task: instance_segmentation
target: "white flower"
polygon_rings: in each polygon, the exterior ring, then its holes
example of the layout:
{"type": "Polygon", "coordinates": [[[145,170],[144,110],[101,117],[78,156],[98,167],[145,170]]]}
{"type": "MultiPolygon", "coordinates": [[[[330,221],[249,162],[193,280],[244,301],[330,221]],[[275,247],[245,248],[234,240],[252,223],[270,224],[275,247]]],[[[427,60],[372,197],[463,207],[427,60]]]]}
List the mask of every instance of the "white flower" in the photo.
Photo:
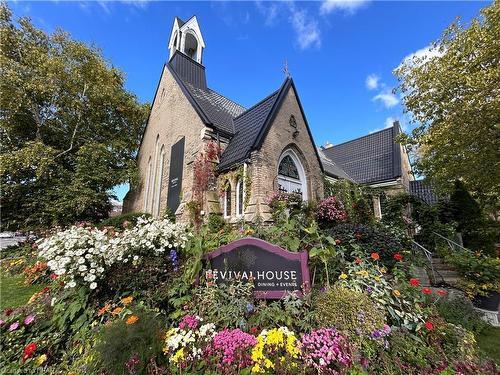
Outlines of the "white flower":
{"type": "Polygon", "coordinates": [[[96,289],[97,285],[97,283],[96,282],[92,282],[90,285],[90,289],[96,289]]]}

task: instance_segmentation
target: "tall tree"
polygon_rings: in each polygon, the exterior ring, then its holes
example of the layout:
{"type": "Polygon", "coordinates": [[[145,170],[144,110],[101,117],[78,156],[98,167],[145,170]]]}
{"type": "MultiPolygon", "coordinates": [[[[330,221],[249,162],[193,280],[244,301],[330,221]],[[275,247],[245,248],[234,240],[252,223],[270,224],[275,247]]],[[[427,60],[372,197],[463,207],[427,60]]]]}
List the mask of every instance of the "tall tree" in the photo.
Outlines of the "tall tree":
{"type": "Polygon", "coordinates": [[[0,127],[2,141],[0,153],[0,169],[2,224],[4,228],[31,228],[70,223],[79,220],[98,220],[107,216],[110,208],[111,188],[134,177],[136,170],[134,158],[148,111],[148,104],[141,105],[135,96],[124,89],[124,73],[107,63],[98,49],[71,39],[70,35],[59,29],[50,35],[35,27],[28,18],[21,18],[15,22],[7,5],[3,2],[0,6],[0,127]]]}
{"type": "Polygon", "coordinates": [[[491,211],[498,210],[498,199],[500,190],[500,2],[496,0],[493,4],[483,9],[480,16],[472,21],[467,28],[457,20],[448,28],[426,56],[415,56],[396,69],[395,73],[400,82],[399,90],[402,94],[405,106],[417,126],[409,139],[418,151],[416,167],[419,172],[431,178],[442,189],[453,190],[453,180],[463,180],[477,199],[491,211]]]}

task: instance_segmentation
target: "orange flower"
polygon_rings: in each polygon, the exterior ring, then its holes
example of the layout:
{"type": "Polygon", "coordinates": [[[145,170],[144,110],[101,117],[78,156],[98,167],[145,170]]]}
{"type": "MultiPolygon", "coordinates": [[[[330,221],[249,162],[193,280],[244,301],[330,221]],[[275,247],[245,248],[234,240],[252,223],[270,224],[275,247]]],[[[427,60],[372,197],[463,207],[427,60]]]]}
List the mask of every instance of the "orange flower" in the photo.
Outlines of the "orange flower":
{"type": "Polygon", "coordinates": [[[111,307],[110,304],[105,304],[105,306],[98,310],[97,315],[97,316],[101,316],[105,313],[109,311],[110,307],[111,307]]]}
{"type": "Polygon", "coordinates": [[[126,306],[126,305],[130,304],[133,300],[133,296],[128,296],[130,297],[126,297],[122,299],[121,300],[122,304],[126,306]]]}
{"type": "Polygon", "coordinates": [[[131,315],[126,321],[126,324],[129,325],[135,324],[139,319],[139,317],[135,315],[131,315]]]}
{"type": "Polygon", "coordinates": [[[377,252],[373,252],[372,254],[371,252],[371,258],[376,261],[377,260],[381,259],[380,258],[379,254],[377,252]]]}
{"type": "Polygon", "coordinates": [[[116,315],[120,314],[120,312],[124,309],[120,307],[116,307],[111,313],[112,315],[116,315]]]}
{"type": "Polygon", "coordinates": [[[400,291],[396,289],[396,290],[393,291],[393,293],[396,297],[400,297],[401,295],[400,291]]]}
{"type": "Polygon", "coordinates": [[[361,258],[357,257],[355,260],[356,265],[357,264],[361,264],[363,262],[361,258]]]}

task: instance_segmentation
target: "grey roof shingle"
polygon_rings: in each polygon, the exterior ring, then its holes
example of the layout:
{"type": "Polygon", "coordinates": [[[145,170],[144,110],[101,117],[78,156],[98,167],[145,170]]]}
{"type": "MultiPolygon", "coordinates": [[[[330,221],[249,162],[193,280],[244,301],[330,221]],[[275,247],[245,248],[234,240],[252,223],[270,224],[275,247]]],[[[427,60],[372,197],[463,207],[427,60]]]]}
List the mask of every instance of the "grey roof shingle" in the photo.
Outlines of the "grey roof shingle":
{"type": "Polygon", "coordinates": [[[418,197],[428,204],[432,205],[438,203],[439,199],[438,195],[434,191],[432,184],[431,184],[425,180],[415,180],[410,182],[410,194],[418,197]]]}
{"type": "Polygon", "coordinates": [[[243,159],[248,157],[250,151],[262,129],[278,97],[280,90],[279,89],[234,119],[235,134],[221,156],[218,169],[222,170],[243,159]]]}
{"type": "Polygon", "coordinates": [[[348,176],[358,183],[362,183],[371,184],[395,179],[401,176],[401,156],[400,145],[395,141],[395,137],[399,134],[399,123],[395,123],[393,127],[376,132],[344,143],[323,149],[324,154],[332,161],[342,168],[348,176]]]}
{"type": "Polygon", "coordinates": [[[323,149],[319,148],[318,151],[319,157],[320,155],[320,160],[323,166],[325,174],[331,177],[333,177],[339,179],[345,179],[353,181],[351,177],[347,175],[345,171],[334,162],[326,157],[326,156],[323,149]]]}
{"type": "Polygon", "coordinates": [[[213,127],[229,136],[234,134],[233,118],[244,112],[245,108],[211,89],[207,87],[205,71],[205,67],[177,50],[167,65],[169,69],[185,91],[189,100],[199,112],[205,122],[213,127]]]}

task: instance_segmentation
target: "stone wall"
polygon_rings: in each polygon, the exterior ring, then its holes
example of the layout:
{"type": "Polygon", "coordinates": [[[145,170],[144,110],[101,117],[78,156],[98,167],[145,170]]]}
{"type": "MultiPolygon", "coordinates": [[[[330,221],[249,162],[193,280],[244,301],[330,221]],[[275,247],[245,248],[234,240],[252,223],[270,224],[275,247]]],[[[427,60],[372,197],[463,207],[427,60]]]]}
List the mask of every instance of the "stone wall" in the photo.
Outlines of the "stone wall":
{"type": "Polygon", "coordinates": [[[203,140],[207,129],[186,97],[170,72],[165,66],[163,71],[144,136],[139,150],[138,163],[140,174],[140,184],[126,195],[124,206],[124,212],[147,212],[156,214],[156,209],[149,204],[144,210],[146,180],[148,171],[148,162],[150,157],[154,167],[156,138],[158,138],[159,150],[164,146],[165,154],[161,183],[159,215],[161,215],[166,211],[171,146],[185,136],[185,146],[181,204],[176,215],[181,217],[186,215],[183,204],[192,198],[193,174],[193,162],[198,152],[203,145],[203,140]]]}
{"type": "Polygon", "coordinates": [[[284,151],[290,148],[294,150],[304,167],[307,179],[308,200],[314,201],[323,198],[323,183],[320,164],[316,154],[315,146],[307,130],[293,87],[291,86],[264,140],[261,149],[253,152],[251,156],[251,162],[247,169],[252,181],[250,201],[245,214],[245,220],[252,220],[258,215],[264,220],[270,220],[270,211],[265,199],[274,191],[278,190],[277,175],[279,158],[284,151]],[[297,128],[293,128],[290,124],[290,115],[295,117],[297,128]],[[293,135],[296,129],[299,135],[293,135]]]}

